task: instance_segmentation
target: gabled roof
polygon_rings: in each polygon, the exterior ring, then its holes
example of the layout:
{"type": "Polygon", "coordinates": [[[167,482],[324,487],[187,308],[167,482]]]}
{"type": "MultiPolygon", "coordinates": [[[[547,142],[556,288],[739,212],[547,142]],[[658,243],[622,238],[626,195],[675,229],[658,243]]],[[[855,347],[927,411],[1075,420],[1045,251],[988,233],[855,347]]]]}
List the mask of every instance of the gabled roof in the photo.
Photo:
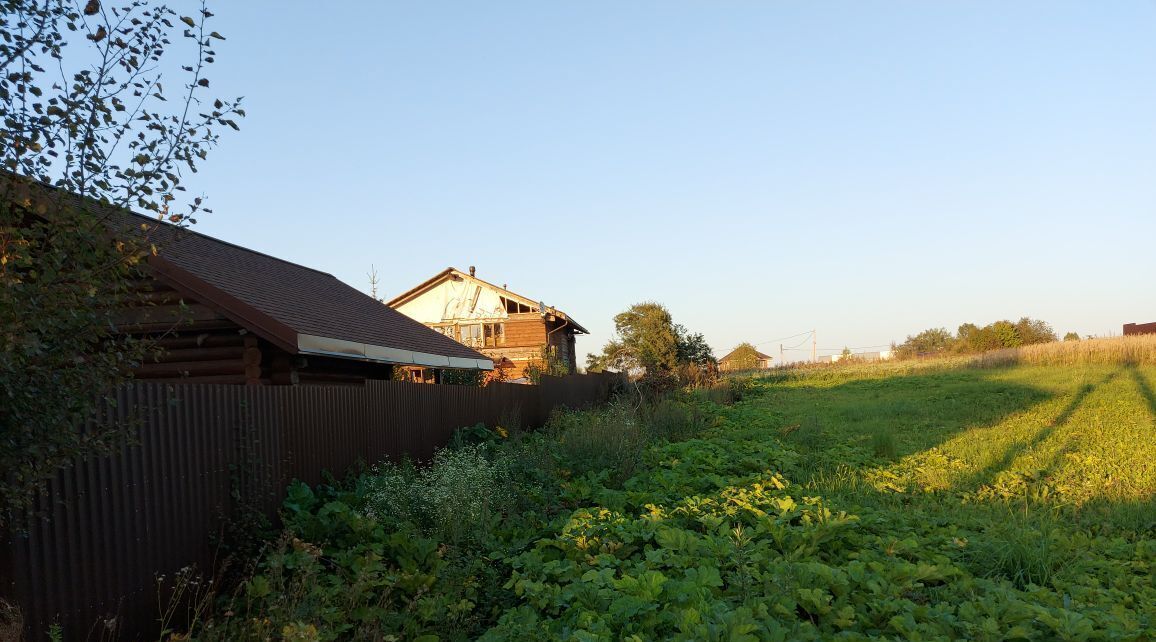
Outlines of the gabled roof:
{"type": "Polygon", "coordinates": [[[528,306],[535,312],[551,314],[570,323],[579,334],[590,334],[587,330],[563,312],[551,306],[545,306],[545,311],[541,310],[542,303],[513,292],[503,287],[495,285],[452,267],[448,267],[421,284],[399,295],[387,302],[387,306],[394,308],[416,298],[444,281],[451,279],[472,282],[497,292],[503,297],[528,306]]]}
{"type": "MultiPolygon", "coordinates": [[[[773,357],[760,352],[756,350],[755,353],[760,360],[766,360],[773,359],[773,357]]],[[[720,362],[729,360],[738,350],[740,348],[736,348],[726,355],[719,360],[720,362]]]]}
{"type": "Polygon", "coordinates": [[[387,363],[488,370],[494,367],[491,359],[413,320],[344,283],[329,274],[128,211],[100,205],[94,201],[66,194],[75,203],[106,220],[114,235],[143,234],[158,247],[158,254],[149,258],[149,265],[157,275],[254,333],[293,354],[313,354],[387,363]]]}
{"type": "Polygon", "coordinates": [[[161,238],[159,255],[151,262],[157,272],[219,307],[228,316],[262,335],[262,330],[281,339],[289,351],[403,364],[492,370],[491,359],[419,323],[333,277],[332,275],[135,214],[131,215],[154,226],[165,226],[168,238],[161,238]],[[251,308],[260,314],[249,314],[251,308]]]}

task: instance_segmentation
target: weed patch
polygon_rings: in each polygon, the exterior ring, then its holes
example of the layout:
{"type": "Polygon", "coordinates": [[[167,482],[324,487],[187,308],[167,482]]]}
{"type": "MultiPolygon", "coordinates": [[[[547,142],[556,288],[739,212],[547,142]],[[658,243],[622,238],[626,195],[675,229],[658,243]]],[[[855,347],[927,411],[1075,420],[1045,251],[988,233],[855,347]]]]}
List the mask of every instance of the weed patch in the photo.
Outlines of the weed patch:
{"type": "Polygon", "coordinates": [[[559,414],[544,431],[513,433],[475,426],[425,469],[382,465],[343,487],[294,487],[285,503],[285,534],[271,545],[251,576],[193,636],[202,639],[337,639],[762,640],[895,639],[1150,640],[1156,631],[1156,519],[1156,449],[1151,367],[1104,364],[970,368],[959,361],[779,372],[745,385],[738,403],[730,392],[700,389],[638,409],[626,402],[593,411],[559,414]]]}

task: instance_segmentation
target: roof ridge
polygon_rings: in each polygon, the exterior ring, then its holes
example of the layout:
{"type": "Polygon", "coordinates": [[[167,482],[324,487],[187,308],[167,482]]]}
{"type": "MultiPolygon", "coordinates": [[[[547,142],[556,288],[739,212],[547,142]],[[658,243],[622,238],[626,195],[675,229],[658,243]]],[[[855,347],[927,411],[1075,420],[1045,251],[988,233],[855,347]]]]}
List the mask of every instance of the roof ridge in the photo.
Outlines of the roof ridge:
{"type": "Polygon", "coordinates": [[[18,173],[0,169],[0,174],[17,177],[19,179],[27,180],[43,188],[62,195],[66,198],[78,200],[79,206],[87,209],[95,215],[100,216],[100,212],[92,212],[93,207],[107,209],[111,212],[122,212],[132,216],[165,226],[179,233],[190,233],[215,242],[278,261],[285,264],[301,268],[336,279],[331,273],[326,272],[255,250],[199,232],[188,227],[184,227],[167,222],[160,218],[139,213],[126,206],[109,203],[102,203],[94,197],[79,195],[64,188],[44,181],[34,177],[28,177],[18,173]]]}
{"type": "Polygon", "coordinates": [[[172,228],[178,235],[176,240],[180,241],[179,234],[192,234],[213,242],[235,248],[253,254],[265,257],[285,264],[304,269],[336,279],[333,274],[275,256],[212,236],[187,227],[178,226],[163,220],[139,213],[125,208],[124,211],[131,215],[145,220],[172,228]]]}

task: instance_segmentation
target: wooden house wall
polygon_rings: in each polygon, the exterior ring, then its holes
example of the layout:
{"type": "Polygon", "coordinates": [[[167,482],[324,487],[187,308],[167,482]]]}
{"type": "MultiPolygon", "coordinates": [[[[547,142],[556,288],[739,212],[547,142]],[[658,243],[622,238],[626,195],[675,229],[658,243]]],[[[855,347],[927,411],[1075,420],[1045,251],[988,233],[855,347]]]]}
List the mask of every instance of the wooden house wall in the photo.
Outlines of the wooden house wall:
{"type": "Polygon", "coordinates": [[[293,355],[257,336],[208,305],[178,291],[158,278],[140,281],[132,303],[114,319],[119,332],[153,339],[160,350],[132,371],[137,380],[183,383],[270,385],[321,384],[338,385],[363,385],[366,380],[389,380],[392,375],[392,366],[337,358],[293,355]]]}

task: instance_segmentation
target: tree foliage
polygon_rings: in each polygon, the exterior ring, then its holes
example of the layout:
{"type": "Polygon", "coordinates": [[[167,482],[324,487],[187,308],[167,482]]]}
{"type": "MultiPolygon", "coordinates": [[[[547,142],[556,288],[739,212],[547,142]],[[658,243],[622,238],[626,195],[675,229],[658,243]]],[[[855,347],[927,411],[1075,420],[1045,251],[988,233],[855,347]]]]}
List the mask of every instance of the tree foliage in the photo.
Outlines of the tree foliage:
{"type": "Polygon", "coordinates": [[[945,328],[934,328],[923,331],[914,336],[908,336],[905,342],[894,348],[895,355],[900,358],[906,358],[925,355],[938,354],[948,351],[952,346],[954,339],[951,333],[945,328]]]}
{"type": "Polygon", "coordinates": [[[708,368],[718,364],[712,350],[702,333],[693,333],[680,324],[675,324],[675,330],[677,341],[677,359],[679,364],[691,365],[703,368],[708,368]]]}
{"type": "Polygon", "coordinates": [[[929,329],[908,338],[904,343],[893,348],[898,358],[907,358],[952,352],[966,354],[1056,341],[1057,337],[1050,325],[1043,321],[1024,317],[1017,321],[1001,320],[982,327],[969,323],[961,324],[954,336],[944,328],[929,329]]]}
{"type": "Polygon", "coordinates": [[[148,343],[113,334],[114,313],[134,295],[133,281],[156,248],[146,232],[111,235],[109,215],[121,208],[144,210],[177,225],[189,224],[203,208],[202,198],[185,196],[182,181],[218,142],[217,128],[237,128],[236,119],[244,115],[239,102],[205,98],[210,83],[205,71],[215,60],[214,42],[224,38],[206,27],[212,15],[203,5],[193,16],[184,16],[142,0],[111,8],[96,0],[79,4],[57,0],[4,0],[0,18],[0,274],[0,467],[9,477],[0,487],[0,521],[26,508],[34,491],[60,467],[76,458],[108,451],[125,437],[123,427],[107,421],[79,431],[106,403],[101,399],[149,349],[148,343]],[[179,69],[171,63],[176,48],[178,58],[179,69]]]}
{"type": "Polygon", "coordinates": [[[668,310],[658,302],[645,302],[636,304],[614,317],[616,336],[605,345],[601,354],[589,354],[587,360],[587,371],[615,370],[624,372],[639,371],[651,377],[663,376],[674,377],[681,366],[693,366],[701,368],[713,367],[715,360],[711,349],[701,333],[692,333],[680,324],[676,324],[668,310]]]}
{"type": "Polygon", "coordinates": [[[1068,332],[1063,336],[1063,341],[1080,341],[1081,339],[1078,333],[1074,332],[1068,332]]]}

